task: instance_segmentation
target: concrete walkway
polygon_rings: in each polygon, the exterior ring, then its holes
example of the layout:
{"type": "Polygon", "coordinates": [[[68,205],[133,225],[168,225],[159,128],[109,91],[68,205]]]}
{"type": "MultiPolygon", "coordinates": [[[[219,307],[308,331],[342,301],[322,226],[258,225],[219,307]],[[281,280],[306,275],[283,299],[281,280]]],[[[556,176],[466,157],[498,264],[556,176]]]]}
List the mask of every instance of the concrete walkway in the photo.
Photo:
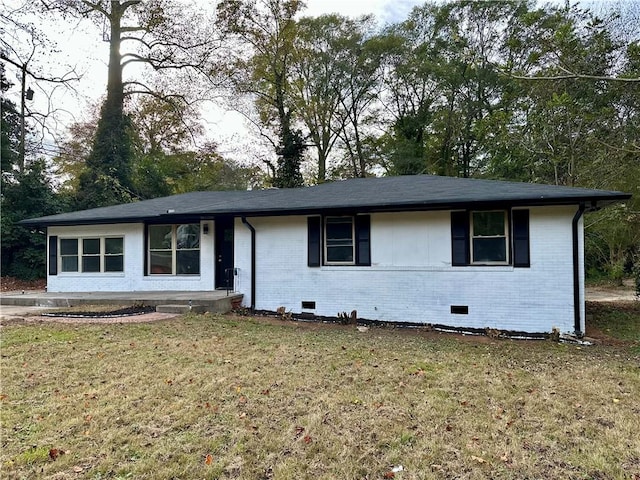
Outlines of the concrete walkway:
{"type": "Polygon", "coordinates": [[[84,292],[62,293],[38,291],[8,292],[0,294],[0,318],[8,318],[27,315],[33,315],[43,310],[55,308],[61,308],[82,305],[129,305],[140,304],[156,307],[160,305],[186,306],[190,305],[202,307],[200,310],[216,313],[226,313],[239,305],[243,298],[243,294],[222,290],[210,291],[189,292],[183,291],[147,292],[84,292]]]}

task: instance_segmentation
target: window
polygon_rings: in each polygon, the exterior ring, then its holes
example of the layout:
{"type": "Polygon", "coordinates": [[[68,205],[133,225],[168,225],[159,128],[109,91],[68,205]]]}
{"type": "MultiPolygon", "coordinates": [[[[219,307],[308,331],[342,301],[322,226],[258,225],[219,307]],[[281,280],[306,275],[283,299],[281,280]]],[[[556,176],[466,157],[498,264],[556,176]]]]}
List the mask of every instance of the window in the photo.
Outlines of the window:
{"type": "Polygon", "coordinates": [[[60,249],[61,271],[64,272],[77,272],[79,267],[78,256],[78,239],[60,239],[60,249]]]}
{"type": "Polygon", "coordinates": [[[96,273],[109,272],[123,272],[124,266],[123,237],[97,237],[95,238],[64,238],[59,240],[60,262],[60,272],[66,272],[96,273]]]}
{"type": "Polygon", "coordinates": [[[82,272],[100,272],[100,238],[94,238],[90,239],[82,239],[82,272]]]}
{"type": "Polygon", "coordinates": [[[200,224],[183,224],[181,225],[152,225],[148,227],[149,255],[149,274],[182,275],[200,275],[200,224]]]}
{"type": "Polygon", "coordinates": [[[105,238],[104,243],[105,247],[104,252],[104,272],[122,272],[124,269],[124,261],[123,238],[105,238]]]}
{"type": "Polygon", "coordinates": [[[507,265],[511,264],[515,267],[530,267],[529,236],[529,210],[523,209],[515,209],[511,211],[505,210],[471,211],[451,211],[452,266],[481,265],[507,265]]]}
{"type": "Polygon", "coordinates": [[[353,217],[327,217],[325,224],[325,259],[327,264],[354,264],[354,232],[353,217]]]}
{"type": "Polygon", "coordinates": [[[507,263],[508,259],[507,246],[508,242],[506,212],[504,211],[476,211],[471,214],[471,250],[472,263],[507,263]]]}
{"type": "Polygon", "coordinates": [[[328,265],[348,265],[367,266],[371,265],[370,242],[370,215],[356,215],[354,216],[332,216],[328,217],[312,216],[307,218],[308,228],[307,261],[308,267],[319,267],[323,264],[328,265]]]}

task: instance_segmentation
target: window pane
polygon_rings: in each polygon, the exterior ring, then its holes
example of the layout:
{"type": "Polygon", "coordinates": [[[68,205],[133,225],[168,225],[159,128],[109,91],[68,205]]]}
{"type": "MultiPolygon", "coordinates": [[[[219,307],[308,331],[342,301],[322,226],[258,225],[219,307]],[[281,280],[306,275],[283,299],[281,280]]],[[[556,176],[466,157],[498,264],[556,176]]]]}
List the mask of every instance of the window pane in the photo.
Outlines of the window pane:
{"type": "Polygon", "coordinates": [[[183,251],[177,251],[177,274],[179,275],[200,274],[200,250],[185,250],[183,251]]]}
{"type": "Polygon", "coordinates": [[[100,255],[100,239],[83,239],[83,255],[91,255],[89,254],[100,255]]]}
{"type": "Polygon", "coordinates": [[[104,272],[123,272],[123,255],[115,255],[113,256],[106,256],[104,262],[105,260],[104,272]]]}
{"type": "Polygon", "coordinates": [[[200,240],[200,224],[188,224],[186,225],[179,225],[176,230],[177,249],[195,249],[199,248],[200,240]]]}
{"type": "Polygon", "coordinates": [[[506,262],[506,238],[473,238],[473,262],[506,262]]]}
{"type": "Polygon", "coordinates": [[[78,239],[60,239],[60,255],[78,255],[78,239]]]}
{"type": "Polygon", "coordinates": [[[83,256],[82,261],[82,272],[100,272],[100,256],[83,256]]]}
{"type": "Polygon", "coordinates": [[[149,226],[149,244],[151,249],[172,249],[172,243],[171,239],[172,235],[172,226],[149,226]]]}
{"type": "Polygon", "coordinates": [[[327,262],[353,262],[353,249],[351,245],[347,246],[327,246],[327,262]]]}
{"type": "Polygon", "coordinates": [[[352,241],[352,217],[339,218],[333,217],[335,218],[327,218],[326,229],[326,237],[328,244],[334,240],[345,240],[352,241]]]}
{"type": "Polygon", "coordinates": [[[105,238],[105,254],[123,254],[123,238],[105,238]]]}
{"type": "Polygon", "coordinates": [[[473,236],[501,236],[505,235],[505,214],[501,211],[495,211],[493,212],[473,212],[473,236]]]}
{"type": "Polygon", "coordinates": [[[62,272],[78,272],[78,256],[66,256],[62,257],[61,268],[62,272]]]}
{"type": "Polygon", "coordinates": [[[150,257],[150,274],[172,274],[172,252],[151,252],[150,257]]]}

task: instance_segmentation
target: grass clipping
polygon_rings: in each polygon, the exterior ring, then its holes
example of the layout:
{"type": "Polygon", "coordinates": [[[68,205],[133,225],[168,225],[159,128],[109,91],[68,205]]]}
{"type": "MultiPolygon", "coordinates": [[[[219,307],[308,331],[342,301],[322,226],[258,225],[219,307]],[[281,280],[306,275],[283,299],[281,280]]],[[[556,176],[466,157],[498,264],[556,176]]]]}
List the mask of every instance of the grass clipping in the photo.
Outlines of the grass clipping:
{"type": "Polygon", "coordinates": [[[479,341],[443,335],[373,328],[364,335],[352,327],[269,322],[255,319],[204,315],[148,324],[84,325],[36,324],[3,326],[1,411],[3,448],[0,456],[3,478],[181,478],[343,478],[348,479],[499,478],[635,478],[640,475],[640,359],[635,351],[618,346],[579,347],[548,342],[520,342],[486,339],[479,341]]]}

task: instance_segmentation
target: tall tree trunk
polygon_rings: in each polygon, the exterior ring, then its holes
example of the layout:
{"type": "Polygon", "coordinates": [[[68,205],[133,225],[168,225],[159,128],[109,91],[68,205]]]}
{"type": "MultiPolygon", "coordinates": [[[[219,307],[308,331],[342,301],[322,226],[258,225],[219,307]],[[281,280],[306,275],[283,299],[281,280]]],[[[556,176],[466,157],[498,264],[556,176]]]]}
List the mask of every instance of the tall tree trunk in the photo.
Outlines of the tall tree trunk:
{"type": "Polygon", "coordinates": [[[111,10],[106,16],[110,24],[109,55],[109,63],[107,89],[107,96],[102,108],[90,155],[87,161],[87,169],[80,177],[77,201],[79,208],[91,208],[129,202],[133,199],[132,167],[133,159],[130,119],[124,114],[124,93],[122,69],[122,57],[120,51],[122,29],[121,20],[126,10],[137,2],[128,1],[121,3],[117,0],[111,0],[110,5],[111,10]]]}
{"type": "Polygon", "coordinates": [[[109,56],[108,72],[107,95],[105,104],[108,105],[110,110],[122,112],[124,95],[123,88],[123,80],[120,47],[121,47],[121,19],[127,7],[120,4],[119,0],[111,0],[111,12],[109,17],[110,25],[109,56]]]}

